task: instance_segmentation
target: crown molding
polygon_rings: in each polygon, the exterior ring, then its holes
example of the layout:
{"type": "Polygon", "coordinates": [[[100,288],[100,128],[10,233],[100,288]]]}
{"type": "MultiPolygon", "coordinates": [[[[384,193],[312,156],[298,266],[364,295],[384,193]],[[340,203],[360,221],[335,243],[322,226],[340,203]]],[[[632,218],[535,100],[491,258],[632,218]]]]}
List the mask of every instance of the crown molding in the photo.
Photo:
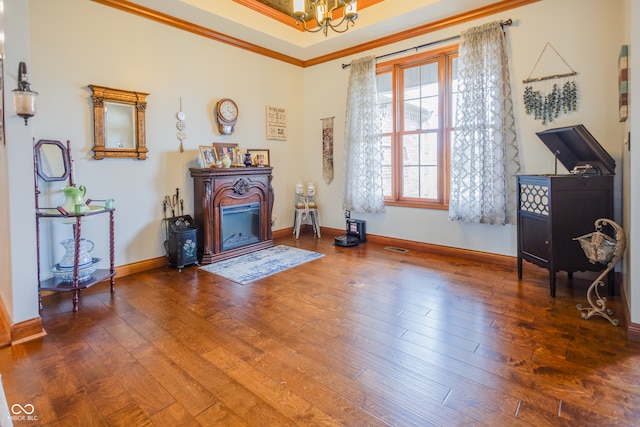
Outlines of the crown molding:
{"type": "Polygon", "coordinates": [[[207,38],[255,53],[298,66],[304,66],[303,60],[298,59],[242,40],[190,22],[175,17],[131,2],[126,0],[91,0],[94,2],[104,5],[142,17],[207,38]]]}
{"type": "Polygon", "coordinates": [[[457,25],[484,17],[541,1],[542,0],[506,0],[493,3],[493,4],[420,26],[403,31],[389,36],[374,40],[326,55],[304,61],[303,66],[307,67],[338,59],[355,54],[402,41],[457,25]]]}
{"type": "MultiPolygon", "coordinates": [[[[379,47],[409,39],[498,13],[541,1],[542,0],[504,0],[473,10],[407,30],[388,36],[308,60],[304,60],[286,55],[281,53],[213,30],[125,0],[91,0],[94,2],[111,7],[207,38],[274,59],[302,67],[308,67],[331,61],[379,47]]],[[[382,0],[361,0],[364,8],[364,2],[369,6],[382,0]]],[[[240,3],[249,3],[248,0],[235,0],[240,3]]]]}

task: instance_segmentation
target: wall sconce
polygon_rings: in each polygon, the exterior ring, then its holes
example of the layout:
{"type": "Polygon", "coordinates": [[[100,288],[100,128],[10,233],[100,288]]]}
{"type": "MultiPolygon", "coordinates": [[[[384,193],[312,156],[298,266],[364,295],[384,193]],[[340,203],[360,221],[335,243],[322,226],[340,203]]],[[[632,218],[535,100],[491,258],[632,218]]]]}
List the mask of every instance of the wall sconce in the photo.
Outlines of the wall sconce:
{"type": "Polygon", "coordinates": [[[38,93],[30,90],[30,84],[28,81],[26,66],[24,62],[19,62],[18,79],[18,89],[13,90],[15,113],[24,119],[26,127],[29,118],[35,115],[36,111],[37,101],[36,103],[38,93]]]}

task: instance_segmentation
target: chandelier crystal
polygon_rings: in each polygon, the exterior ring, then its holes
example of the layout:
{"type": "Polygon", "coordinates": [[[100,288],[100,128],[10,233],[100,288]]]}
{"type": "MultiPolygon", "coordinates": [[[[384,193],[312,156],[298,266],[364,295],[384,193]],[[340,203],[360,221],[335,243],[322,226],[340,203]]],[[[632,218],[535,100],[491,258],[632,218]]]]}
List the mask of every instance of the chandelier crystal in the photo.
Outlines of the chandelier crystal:
{"type": "Polygon", "coordinates": [[[329,8],[329,0],[293,0],[294,4],[294,11],[293,16],[296,20],[297,25],[302,24],[305,31],[312,32],[316,32],[323,31],[326,38],[329,28],[338,33],[347,32],[349,25],[353,25],[358,16],[357,11],[357,0],[332,0],[333,7],[329,8]],[[316,28],[309,28],[307,25],[307,19],[310,15],[306,13],[307,7],[312,11],[314,16],[311,19],[315,20],[317,24],[316,28]],[[338,23],[332,23],[332,17],[335,11],[342,7],[342,17],[338,23]],[[343,23],[345,24],[344,28],[340,28],[343,23]]]}

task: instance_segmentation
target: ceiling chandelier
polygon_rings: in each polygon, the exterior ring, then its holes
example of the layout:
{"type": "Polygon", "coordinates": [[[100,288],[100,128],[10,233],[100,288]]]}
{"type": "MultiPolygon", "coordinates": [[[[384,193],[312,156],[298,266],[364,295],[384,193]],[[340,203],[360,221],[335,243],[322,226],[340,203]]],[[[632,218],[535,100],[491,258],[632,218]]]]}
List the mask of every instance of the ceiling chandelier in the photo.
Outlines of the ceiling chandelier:
{"type": "Polygon", "coordinates": [[[297,25],[302,24],[305,31],[312,32],[316,32],[323,31],[326,38],[329,28],[338,33],[343,33],[347,31],[350,24],[353,25],[358,16],[357,11],[357,0],[333,0],[334,7],[329,8],[329,0],[294,0],[294,11],[293,16],[296,20],[297,25]],[[306,11],[307,6],[313,11],[315,16],[313,18],[317,23],[317,28],[307,28],[307,19],[309,16],[306,11]],[[344,6],[342,10],[342,19],[334,25],[332,22],[334,11],[344,6]],[[346,24],[343,29],[338,28],[344,23],[346,24]]]}

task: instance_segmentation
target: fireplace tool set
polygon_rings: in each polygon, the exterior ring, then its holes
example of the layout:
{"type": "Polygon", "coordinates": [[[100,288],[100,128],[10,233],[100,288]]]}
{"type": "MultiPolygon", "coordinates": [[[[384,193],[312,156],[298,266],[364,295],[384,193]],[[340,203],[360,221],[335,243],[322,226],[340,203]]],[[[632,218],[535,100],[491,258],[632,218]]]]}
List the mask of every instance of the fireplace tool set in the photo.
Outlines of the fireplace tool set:
{"type": "Polygon", "coordinates": [[[175,217],[177,216],[184,215],[184,201],[179,196],[179,188],[176,188],[176,192],[173,196],[165,195],[163,202],[163,211],[165,222],[167,219],[167,213],[170,209],[171,217],[175,217]]]}
{"type": "Polygon", "coordinates": [[[198,265],[197,252],[197,227],[192,217],[188,215],[184,215],[184,201],[179,196],[179,190],[177,187],[174,196],[165,196],[163,203],[163,221],[165,225],[166,238],[164,245],[169,262],[169,266],[177,267],[180,272],[185,265],[195,264],[198,265]],[[168,213],[172,216],[167,217],[168,213]]]}
{"type": "Polygon", "coordinates": [[[606,298],[599,295],[597,286],[604,286],[602,279],[612,270],[621,258],[625,249],[626,243],[625,235],[623,229],[615,222],[605,218],[600,218],[595,221],[595,227],[596,231],[579,237],[575,238],[580,244],[589,261],[594,264],[598,262],[608,266],[596,279],[590,286],[587,291],[587,299],[590,307],[583,307],[578,303],[576,307],[582,312],[582,318],[586,320],[595,315],[601,316],[606,319],[612,324],[617,326],[619,321],[611,317],[613,314],[612,310],[606,308],[606,298]],[[611,237],[601,231],[604,224],[610,225],[615,231],[615,238],[611,237]]]}

